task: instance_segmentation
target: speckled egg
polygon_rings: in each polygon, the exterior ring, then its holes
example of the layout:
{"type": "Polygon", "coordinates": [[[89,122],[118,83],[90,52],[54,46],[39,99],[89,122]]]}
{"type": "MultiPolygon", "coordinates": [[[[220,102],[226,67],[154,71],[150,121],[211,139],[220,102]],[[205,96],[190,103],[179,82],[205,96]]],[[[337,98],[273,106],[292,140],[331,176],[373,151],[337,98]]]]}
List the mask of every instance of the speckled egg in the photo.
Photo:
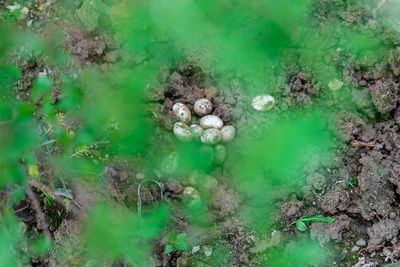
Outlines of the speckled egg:
{"type": "Polygon", "coordinates": [[[191,113],[189,108],[185,105],[181,103],[176,103],[173,105],[172,112],[177,118],[183,122],[187,123],[190,122],[191,118],[191,113]]]}
{"type": "Polygon", "coordinates": [[[224,126],[220,131],[222,136],[221,141],[227,143],[225,142],[229,142],[233,140],[236,134],[236,130],[234,126],[230,125],[226,125],[228,126],[224,126]]]}
{"type": "Polygon", "coordinates": [[[227,156],[227,151],[226,147],[220,144],[219,144],[215,146],[215,163],[218,164],[222,164],[224,163],[227,156]]]}
{"type": "Polygon", "coordinates": [[[200,120],[200,126],[204,128],[205,129],[210,128],[221,129],[223,126],[223,121],[218,116],[214,115],[209,115],[202,117],[200,120]]]}
{"type": "Polygon", "coordinates": [[[173,131],[174,133],[177,138],[182,141],[187,142],[191,141],[193,137],[192,133],[191,133],[190,129],[187,125],[182,122],[177,122],[174,124],[173,131]]]}
{"type": "Polygon", "coordinates": [[[252,106],[255,110],[262,111],[267,111],[273,108],[275,101],[273,97],[269,95],[258,95],[260,96],[256,96],[252,101],[252,106]]]}
{"type": "Polygon", "coordinates": [[[200,126],[196,124],[192,124],[190,127],[190,130],[194,138],[199,139],[200,139],[200,138],[204,131],[204,129],[200,126]]]}
{"type": "Polygon", "coordinates": [[[213,107],[213,105],[211,101],[205,98],[204,98],[196,101],[194,105],[194,109],[195,113],[201,116],[203,116],[207,115],[212,111],[213,107]]]}
{"type": "Polygon", "coordinates": [[[190,186],[186,186],[183,191],[183,195],[185,196],[186,200],[188,200],[191,205],[195,204],[199,204],[201,200],[199,192],[194,188],[190,186]]]}
{"type": "Polygon", "coordinates": [[[207,128],[201,136],[201,142],[205,144],[216,144],[220,142],[221,140],[221,133],[218,129],[212,128],[208,129],[207,128]]]}

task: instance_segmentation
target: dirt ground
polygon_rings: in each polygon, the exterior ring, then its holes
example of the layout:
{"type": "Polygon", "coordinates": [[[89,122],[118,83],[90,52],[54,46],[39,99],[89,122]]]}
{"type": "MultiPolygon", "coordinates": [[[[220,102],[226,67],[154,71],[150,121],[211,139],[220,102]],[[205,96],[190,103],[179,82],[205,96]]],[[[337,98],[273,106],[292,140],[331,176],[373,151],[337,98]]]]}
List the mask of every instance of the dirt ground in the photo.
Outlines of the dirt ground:
{"type": "MultiPolygon", "coordinates": [[[[268,249],[281,247],[285,250],[290,250],[291,243],[283,241],[307,235],[328,250],[330,261],[326,266],[380,266],[396,262],[400,257],[400,130],[400,48],[395,40],[391,40],[393,48],[388,51],[386,56],[373,65],[364,64],[361,60],[347,57],[347,64],[341,68],[343,80],[351,84],[351,88],[341,88],[350,96],[355,108],[351,110],[343,109],[340,96],[336,98],[324,93],[315,76],[295,63],[288,67],[287,75],[281,79],[282,87],[274,96],[277,104],[269,114],[270,118],[289,116],[292,109],[305,110],[316,107],[326,100],[330,100],[332,113],[327,124],[332,129],[339,129],[336,143],[330,148],[336,155],[334,162],[321,166],[314,166],[301,177],[298,189],[279,192],[273,202],[273,226],[268,233],[260,236],[237,211],[246,205],[246,200],[229,181],[232,175],[229,171],[242,136],[240,129],[252,127],[251,135],[256,135],[258,124],[264,122],[261,114],[255,114],[250,104],[253,96],[246,93],[246,82],[237,77],[220,80],[208,72],[207,67],[189,57],[174,69],[160,70],[164,83],[147,95],[148,117],[156,126],[154,141],[163,137],[165,149],[178,146],[171,130],[176,120],[171,111],[173,104],[180,102],[192,109],[197,98],[209,98],[214,106],[212,114],[219,116],[225,123],[234,125],[238,130],[236,140],[229,145],[229,155],[226,161],[206,172],[193,171],[187,178],[168,174],[170,168],[174,169],[174,155],[158,170],[145,167],[156,158],[159,147],[144,158],[140,156],[128,159],[115,158],[109,161],[104,176],[106,182],[96,189],[84,184],[74,184],[72,191],[78,212],[67,213],[61,204],[49,207],[42,204],[51,235],[57,245],[48,258],[38,259],[31,266],[73,266],[84,265],[79,260],[80,246],[73,237],[79,233],[79,227],[85,213],[98,198],[106,198],[125,208],[136,209],[138,200],[137,187],[145,180],[165,179],[162,195],[173,213],[171,224],[177,232],[191,232],[201,246],[198,252],[186,251],[163,254],[166,240],[159,240],[154,243],[154,251],[150,261],[153,266],[211,266],[210,245],[214,247],[213,256],[227,248],[231,260],[225,258],[219,262],[220,266],[261,266],[268,257],[268,249]],[[201,195],[209,199],[207,232],[195,229],[188,219],[180,203],[185,201],[184,188],[188,186],[196,187],[201,195]],[[311,223],[309,232],[301,233],[288,224],[304,216],[312,216],[317,214],[334,217],[335,221],[329,224],[311,223]],[[75,251],[65,251],[66,244],[72,245],[75,251]]],[[[78,73],[87,66],[97,65],[104,71],[124,56],[116,43],[106,34],[77,28],[64,21],[46,26],[50,19],[46,14],[53,14],[56,3],[44,1],[46,5],[42,11],[32,15],[34,20],[43,22],[43,29],[38,32],[44,36],[55,27],[62,28],[65,40],[65,47],[74,58],[74,64],[66,69],[76,69],[78,73]]],[[[366,25],[372,15],[365,10],[347,6],[336,1],[319,1],[314,14],[319,23],[332,19],[339,19],[345,24],[360,23],[366,25]]],[[[18,94],[22,100],[28,99],[32,81],[29,77],[45,72],[57,75],[39,61],[21,63],[23,76],[18,85],[18,94]]],[[[27,233],[42,231],[44,227],[35,215],[32,201],[28,197],[14,207],[17,218],[26,225],[27,233]]],[[[144,209],[159,205],[161,196],[160,189],[156,184],[149,183],[142,188],[141,196],[144,209]]],[[[61,93],[56,85],[53,94],[54,102],[58,101],[61,93]]],[[[120,262],[113,262],[103,266],[127,266],[120,262]]],[[[145,59],[139,56],[133,59],[140,65],[145,59]]],[[[192,123],[199,123],[199,117],[194,116],[192,123]]]]}

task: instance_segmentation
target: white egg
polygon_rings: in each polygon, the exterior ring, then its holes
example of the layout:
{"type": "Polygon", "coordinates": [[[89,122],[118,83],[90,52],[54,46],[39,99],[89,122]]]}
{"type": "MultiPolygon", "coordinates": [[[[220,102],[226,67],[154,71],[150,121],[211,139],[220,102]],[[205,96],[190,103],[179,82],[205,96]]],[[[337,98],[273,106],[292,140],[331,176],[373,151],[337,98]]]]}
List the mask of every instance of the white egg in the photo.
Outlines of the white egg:
{"type": "Polygon", "coordinates": [[[175,103],[172,109],[172,112],[177,118],[183,122],[187,123],[188,122],[191,120],[191,113],[189,108],[185,105],[181,103],[175,103]]]}
{"type": "Polygon", "coordinates": [[[191,141],[193,136],[191,132],[189,127],[185,124],[181,122],[177,122],[174,124],[173,131],[174,133],[177,138],[182,141],[187,142],[191,141]]]}
{"type": "Polygon", "coordinates": [[[195,113],[201,116],[207,115],[208,114],[212,111],[213,107],[213,105],[211,101],[207,99],[203,98],[196,101],[194,105],[194,109],[195,113]]]}
{"type": "Polygon", "coordinates": [[[194,188],[189,186],[188,186],[184,188],[183,193],[183,194],[188,201],[190,205],[196,204],[200,204],[201,200],[199,192],[194,188]]]}
{"type": "Polygon", "coordinates": [[[255,110],[262,111],[267,111],[273,108],[275,101],[273,97],[269,95],[258,95],[260,96],[256,96],[252,101],[252,106],[255,110]]]}
{"type": "Polygon", "coordinates": [[[211,190],[217,186],[218,185],[218,181],[213,177],[209,175],[205,175],[204,180],[201,185],[201,188],[204,190],[211,190]]]}
{"type": "Polygon", "coordinates": [[[202,117],[200,120],[200,126],[206,129],[209,128],[221,129],[223,126],[223,122],[218,116],[214,115],[209,115],[202,117]]]}
{"type": "Polygon", "coordinates": [[[220,144],[217,144],[215,148],[215,162],[216,164],[220,164],[224,163],[225,160],[227,156],[227,151],[226,147],[220,144]]]}
{"type": "Polygon", "coordinates": [[[173,152],[169,154],[163,159],[161,166],[161,169],[164,174],[172,174],[177,170],[178,166],[179,159],[179,155],[177,152],[173,152]]]}
{"type": "Polygon", "coordinates": [[[335,80],[330,81],[328,84],[329,89],[333,91],[337,91],[338,90],[343,86],[343,82],[337,79],[333,79],[335,80]]]}
{"type": "Polygon", "coordinates": [[[204,131],[204,129],[200,126],[196,124],[192,124],[190,127],[190,130],[194,138],[198,139],[200,138],[204,131]]]}
{"type": "Polygon", "coordinates": [[[233,140],[235,136],[236,132],[236,130],[234,126],[228,125],[226,126],[225,126],[220,130],[221,132],[222,138],[222,142],[229,142],[233,140]]]}
{"type": "Polygon", "coordinates": [[[205,130],[201,137],[201,142],[205,144],[216,144],[220,142],[221,140],[221,133],[218,129],[212,128],[205,130]]]}

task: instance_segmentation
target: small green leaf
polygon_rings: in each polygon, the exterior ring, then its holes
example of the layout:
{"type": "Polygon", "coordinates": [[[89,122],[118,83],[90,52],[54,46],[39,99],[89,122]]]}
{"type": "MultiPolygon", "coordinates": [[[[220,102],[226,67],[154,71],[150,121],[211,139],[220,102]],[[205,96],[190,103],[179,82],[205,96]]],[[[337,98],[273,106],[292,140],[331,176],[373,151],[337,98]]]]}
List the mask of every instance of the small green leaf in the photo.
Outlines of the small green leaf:
{"type": "Polygon", "coordinates": [[[186,237],[187,234],[185,233],[181,233],[177,235],[176,240],[179,241],[183,241],[186,237]]]}
{"type": "Polygon", "coordinates": [[[186,243],[182,241],[183,242],[177,242],[175,245],[176,249],[183,251],[183,250],[187,250],[187,245],[186,243]]]}
{"type": "Polygon", "coordinates": [[[29,164],[28,167],[28,174],[34,178],[38,178],[39,174],[38,166],[35,164],[29,164]]]}
{"type": "Polygon", "coordinates": [[[301,220],[297,220],[299,221],[296,221],[296,228],[300,231],[304,232],[307,228],[307,227],[304,222],[301,221],[301,220]]]}
{"type": "Polygon", "coordinates": [[[46,254],[52,245],[51,240],[48,239],[44,236],[39,236],[33,243],[33,248],[37,255],[42,256],[46,254]]]}
{"type": "Polygon", "coordinates": [[[37,98],[44,94],[44,93],[49,92],[52,86],[52,82],[49,77],[45,76],[36,80],[34,84],[34,98],[37,98]]]}
{"type": "Polygon", "coordinates": [[[173,245],[172,244],[168,244],[165,246],[165,250],[164,253],[167,254],[168,254],[174,251],[175,249],[173,245]]]}
{"type": "Polygon", "coordinates": [[[177,238],[177,235],[174,233],[170,232],[168,235],[168,239],[169,243],[175,243],[177,238]]]}
{"type": "Polygon", "coordinates": [[[8,200],[8,205],[11,206],[18,203],[25,198],[25,187],[21,186],[19,187],[13,191],[11,195],[8,200]]]}
{"type": "Polygon", "coordinates": [[[330,223],[336,220],[335,219],[335,218],[330,217],[318,216],[305,216],[300,219],[300,221],[305,222],[317,222],[326,223],[330,223]]]}

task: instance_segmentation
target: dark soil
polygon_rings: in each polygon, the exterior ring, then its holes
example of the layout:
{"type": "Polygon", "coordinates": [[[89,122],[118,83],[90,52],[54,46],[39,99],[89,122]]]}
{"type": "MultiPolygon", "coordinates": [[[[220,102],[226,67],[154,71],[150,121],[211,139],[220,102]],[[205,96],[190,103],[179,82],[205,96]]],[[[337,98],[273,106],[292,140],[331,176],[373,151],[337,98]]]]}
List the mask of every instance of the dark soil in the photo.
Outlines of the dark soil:
{"type": "MultiPolygon", "coordinates": [[[[48,258],[39,261],[31,266],[76,266],[86,264],[79,259],[81,246],[74,237],[80,234],[80,223],[85,214],[96,201],[105,198],[119,205],[135,210],[140,196],[145,211],[164,202],[171,207],[172,217],[169,227],[178,232],[187,232],[193,235],[193,245],[200,245],[200,251],[174,252],[168,255],[163,253],[167,241],[163,239],[155,242],[152,262],[154,266],[211,266],[218,250],[228,249],[229,258],[222,260],[219,266],[262,266],[266,256],[261,253],[275,247],[290,246],[283,242],[300,235],[290,223],[302,217],[319,214],[335,218],[335,222],[327,224],[315,223],[310,224],[310,237],[329,249],[331,260],[326,266],[381,266],[387,263],[395,263],[400,256],[400,116],[400,46],[389,51],[386,58],[371,66],[355,60],[342,68],[343,80],[350,82],[355,87],[340,89],[348,91],[355,109],[343,110],[340,96],[334,97],[322,92],[322,87],[312,73],[293,67],[282,80],[282,89],[275,92],[277,104],[268,116],[272,118],[289,116],[289,109],[305,109],[317,106],[321,101],[329,98],[333,112],[327,127],[339,129],[337,140],[340,145],[332,144],[332,150],[337,151],[335,161],[328,166],[317,166],[300,178],[299,190],[282,190],[273,201],[274,207],[274,228],[261,236],[252,229],[249,222],[239,214],[239,210],[246,202],[245,196],[240,195],[231,182],[230,163],[229,157],[234,157],[238,144],[234,141],[229,149],[230,155],[224,164],[211,168],[205,173],[194,171],[187,177],[182,177],[178,174],[165,174],[157,168],[146,168],[164,148],[156,148],[145,156],[129,159],[114,159],[108,162],[103,183],[96,189],[77,182],[71,184],[77,213],[66,211],[65,207],[57,203],[53,207],[40,202],[56,246],[48,258]],[[203,232],[194,226],[183,211],[182,204],[186,200],[183,193],[186,186],[195,187],[207,202],[206,208],[210,215],[202,221],[206,226],[203,232]],[[137,188],[144,180],[164,180],[162,191],[156,183],[145,183],[138,197],[137,188]],[[73,246],[73,251],[63,251],[68,244],[73,246]],[[358,184],[347,184],[353,178],[357,179],[358,184]],[[214,249],[210,256],[207,252],[212,243],[214,249]]],[[[165,81],[147,96],[148,116],[156,126],[154,140],[164,140],[163,147],[168,148],[177,146],[171,130],[176,121],[171,112],[173,104],[180,102],[192,109],[195,101],[200,98],[209,98],[214,106],[212,114],[219,116],[225,123],[235,125],[238,130],[237,140],[245,136],[239,129],[249,128],[248,135],[256,135],[261,129],[258,125],[269,122],[266,118],[252,110],[250,104],[252,97],[245,90],[246,82],[239,78],[219,80],[198,66],[182,62],[180,67],[167,71],[163,70],[165,81]]],[[[88,66],[99,65],[106,71],[108,65],[123,59],[110,38],[94,32],[88,33],[63,23],[57,26],[64,30],[66,38],[65,49],[74,57],[75,63],[73,67],[76,73],[88,66]]],[[[365,23],[373,17],[362,9],[346,5],[340,1],[319,1],[315,14],[319,22],[339,18],[344,24],[365,23]]],[[[29,91],[33,85],[33,77],[39,77],[43,71],[51,72],[50,67],[39,61],[21,63],[22,77],[17,86],[19,99],[29,101],[29,91]]],[[[29,233],[41,232],[45,229],[37,217],[31,198],[27,197],[13,208],[18,219],[25,224],[29,233]]],[[[55,102],[63,95],[56,86],[52,95],[55,102]]],[[[199,118],[193,113],[192,123],[198,123],[199,118]]],[[[141,64],[145,59],[139,58],[136,64],[141,64]]],[[[38,190],[33,191],[40,198],[38,190]]],[[[112,266],[123,263],[116,262],[112,266]]]]}

